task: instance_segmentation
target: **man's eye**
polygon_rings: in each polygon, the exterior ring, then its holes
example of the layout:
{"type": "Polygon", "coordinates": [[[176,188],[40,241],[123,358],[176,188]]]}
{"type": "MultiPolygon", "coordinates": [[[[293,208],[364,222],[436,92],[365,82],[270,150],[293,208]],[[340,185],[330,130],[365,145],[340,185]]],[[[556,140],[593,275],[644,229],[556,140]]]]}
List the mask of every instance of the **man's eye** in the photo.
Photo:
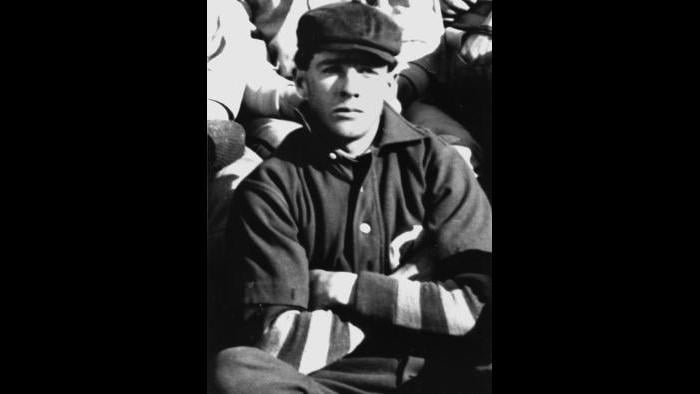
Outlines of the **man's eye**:
{"type": "Polygon", "coordinates": [[[328,66],[321,69],[322,72],[330,74],[335,74],[340,72],[341,71],[341,67],[339,66],[334,66],[336,65],[332,66],[328,66]]]}
{"type": "Polygon", "coordinates": [[[370,67],[359,67],[358,70],[358,72],[363,74],[370,75],[375,75],[377,74],[376,70],[370,67]]]}

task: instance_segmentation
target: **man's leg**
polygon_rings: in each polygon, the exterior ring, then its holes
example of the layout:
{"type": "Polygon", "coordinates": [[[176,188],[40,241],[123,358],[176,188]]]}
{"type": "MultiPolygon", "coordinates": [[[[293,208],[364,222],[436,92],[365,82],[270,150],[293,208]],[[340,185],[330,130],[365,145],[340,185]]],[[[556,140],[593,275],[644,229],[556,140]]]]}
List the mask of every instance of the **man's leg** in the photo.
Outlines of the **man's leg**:
{"type": "Polygon", "coordinates": [[[290,365],[258,349],[249,347],[235,347],[223,351],[218,355],[214,372],[216,385],[220,393],[318,393],[353,394],[386,393],[395,392],[397,384],[398,359],[372,357],[354,358],[344,358],[307,376],[300,373],[290,365]]]}
{"type": "Polygon", "coordinates": [[[422,393],[443,394],[491,394],[491,364],[481,367],[467,367],[454,360],[452,362],[448,361],[433,363],[428,362],[425,369],[415,378],[401,385],[396,392],[396,394],[417,394],[422,393]]]}
{"type": "Polygon", "coordinates": [[[309,377],[298,372],[290,365],[258,349],[250,347],[237,347],[227,349],[219,353],[216,361],[215,372],[215,383],[218,392],[223,393],[241,394],[276,393],[299,393],[328,394],[336,392],[319,384],[309,377]]]}
{"type": "Polygon", "coordinates": [[[316,382],[338,393],[349,394],[382,393],[392,393],[397,387],[397,373],[400,368],[399,360],[395,358],[375,357],[346,357],[322,369],[309,374],[316,382]]]}

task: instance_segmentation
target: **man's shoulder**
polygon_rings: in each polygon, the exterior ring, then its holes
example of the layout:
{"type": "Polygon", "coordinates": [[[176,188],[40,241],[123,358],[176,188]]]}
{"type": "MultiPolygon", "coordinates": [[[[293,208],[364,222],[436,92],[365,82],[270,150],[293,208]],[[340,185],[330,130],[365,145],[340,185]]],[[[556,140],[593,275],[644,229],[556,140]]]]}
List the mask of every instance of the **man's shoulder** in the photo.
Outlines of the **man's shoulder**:
{"type": "Polygon", "coordinates": [[[465,172],[471,172],[468,168],[467,163],[459,151],[447,140],[430,129],[414,124],[397,114],[393,114],[391,124],[403,136],[397,138],[395,131],[392,139],[399,142],[398,144],[392,144],[392,150],[397,151],[406,151],[410,157],[421,164],[426,172],[432,169],[461,168],[465,172]]]}
{"type": "Polygon", "coordinates": [[[418,145],[422,146],[426,154],[431,155],[437,153],[441,155],[448,154],[450,156],[452,148],[449,142],[428,128],[414,124],[393,110],[393,108],[389,108],[390,116],[392,120],[390,126],[395,128],[392,134],[396,135],[396,131],[401,137],[391,137],[392,142],[398,142],[402,145],[409,149],[416,144],[415,142],[420,141],[418,145]]]}

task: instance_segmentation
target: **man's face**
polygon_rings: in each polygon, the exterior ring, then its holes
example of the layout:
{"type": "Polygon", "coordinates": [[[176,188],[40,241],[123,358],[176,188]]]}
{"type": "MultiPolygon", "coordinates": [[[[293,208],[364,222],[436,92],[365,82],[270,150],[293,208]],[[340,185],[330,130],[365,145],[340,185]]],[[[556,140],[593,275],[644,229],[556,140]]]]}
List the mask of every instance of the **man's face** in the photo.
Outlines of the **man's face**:
{"type": "Polygon", "coordinates": [[[387,65],[370,54],[359,51],[323,51],[314,55],[307,70],[298,72],[296,80],[298,89],[301,95],[306,98],[316,120],[324,126],[330,137],[340,142],[350,142],[376,130],[383,107],[383,102],[393,93],[392,86],[393,76],[389,73],[387,65]]]}

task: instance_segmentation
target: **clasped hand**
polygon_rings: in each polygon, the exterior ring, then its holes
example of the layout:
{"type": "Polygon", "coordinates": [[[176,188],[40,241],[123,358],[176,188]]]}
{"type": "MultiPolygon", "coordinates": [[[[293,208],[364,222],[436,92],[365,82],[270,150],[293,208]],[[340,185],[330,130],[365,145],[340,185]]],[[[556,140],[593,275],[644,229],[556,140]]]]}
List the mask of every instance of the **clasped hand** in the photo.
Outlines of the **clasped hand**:
{"type": "Polygon", "coordinates": [[[335,306],[346,305],[350,304],[351,296],[354,291],[357,274],[348,272],[332,271],[317,269],[310,270],[310,309],[314,310],[319,309],[328,309],[335,306]]]}

